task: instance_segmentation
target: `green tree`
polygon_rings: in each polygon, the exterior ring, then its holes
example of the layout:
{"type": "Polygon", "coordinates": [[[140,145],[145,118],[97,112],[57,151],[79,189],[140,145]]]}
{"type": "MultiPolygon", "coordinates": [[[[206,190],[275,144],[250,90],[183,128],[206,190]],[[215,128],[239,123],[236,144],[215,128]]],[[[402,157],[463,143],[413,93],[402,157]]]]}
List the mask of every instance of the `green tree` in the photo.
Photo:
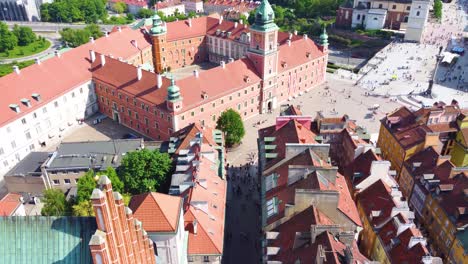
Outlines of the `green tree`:
{"type": "Polygon", "coordinates": [[[6,23],[2,22],[0,22],[0,52],[2,51],[11,50],[15,48],[18,44],[18,40],[15,34],[11,31],[9,29],[6,23]]]}
{"type": "Polygon", "coordinates": [[[120,14],[125,13],[127,9],[127,5],[123,2],[118,2],[114,4],[113,5],[112,9],[116,12],[120,14]]]}
{"type": "Polygon", "coordinates": [[[441,19],[442,17],[442,1],[440,0],[435,0],[434,3],[433,7],[434,11],[434,15],[437,19],[441,19]]]}
{"type": "Polygon", "coordinates": [[[68,203],[64,194],[61,190],[57,189],[48,189],[43,192],[44,196],[42,199],[43,204],[44,202],[44,206],[42,209],[41,214],[45,216],[64,216],[69,214],[69,207],[68,203]]]}
{"type": "Polygon", "coordinates": [[[105,171],[101,171],[97,173],[98,176],[103,175],[107,175],[111,182],[113,191],[121,193],[124,191],[124,184],[119,178],[115,169],[111,167],[108,167],[105,171]]]}
{"type": "Polygon", "coordinates": [[[101,30],[98,25],[94,24],[90,24],[85,27],[84,30],[88,32],[90,36],[91,36],[95,39],[97,39],[103,36],[103,32],[101,30]]]}
{"type": "Polygon", "coordinates": [[[73,216],[85,217],[90,216],[94,216],[94,212],[91,200],[86,200],[72,206],[72,212],[73,216]]]}
{"type": "Polygon", "coordinates": [[[155,11],[145,8],[142,8],[138,11],[137,16],[139,18],[148,18],[152,17],[155,13],[155,11]]]}
{"type": "Polygon", "coordinates": [[[37,39],[36,35],[32,30],[30,27],[27,27],[15,25],[12,32],[14,33],[18,40],[18,44],[21,46],[26,46],[32,43],[37,39]]]}
{"type": "Polygon", "coordinates": [[[76,201],[78,204],[84,201],[88,201],[90,198],[93,191],[96,187],[97,182],[96,181],[95,174],[93,170],[90,170],[83,175],[83,176],[78,179],[77,186],[77,192],[76,201]]]}
{"type": "Polygon", "coordinates": [[[124,184],[124,190],[129,193],[133,194],[137,194],[150,191],[155,191],[159,190],[160,186],[165,182],[171,167],[171,159],[167,153],[161,153],[157,150],[142,149],[142,150],[127,153],[123,159],[119,171],[119,175],[124,184]]]}
{"type": "Polygon", "coordinates": [[[225,141],[227,146],[232,146],[240,143],[245,134],[245,130],[244,127],[243,122],[239,113],[232,109],[228,109],[221,114],[217,121],[217,129],[219,129],[225,133],[225,141]]]}
{"type": "Polygon", "coordinates": [[[249,13],[248,18],[248,23],[249,25],[253,25],[255,21],[255,10],[251,10],[249,13]]]}

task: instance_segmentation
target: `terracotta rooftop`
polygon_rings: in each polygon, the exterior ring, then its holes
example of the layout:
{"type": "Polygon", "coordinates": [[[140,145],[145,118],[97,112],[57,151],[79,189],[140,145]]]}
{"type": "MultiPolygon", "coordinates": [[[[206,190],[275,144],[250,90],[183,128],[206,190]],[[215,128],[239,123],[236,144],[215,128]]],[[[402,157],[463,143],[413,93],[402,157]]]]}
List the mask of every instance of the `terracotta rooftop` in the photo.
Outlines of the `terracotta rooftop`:
{"type": "MultiPolygon", "coordinates": [[[[175,82],[180,89],[183,100],[183,107],[181,112],[188,111],[193,108],[200,105],[205,104],[209,101],[233,92],[239,89],[259,82],[260,78],[257,74],[255,68],[249,60],[244,58],[227,64],[224,69],[220,66],[206,71],[200,72],[199,77],[192,76],[175,82]],[[208,99],[202,101],[202,93],[208,95],[208,99]],[[247,75],[250,80],[245,80],[247,75]]],[[[142,80],[137,80],[137,67],[118,60],[114,58],[106,57],[104,67],[101,63],[100,54],[97,52],[95,61],[92,65],[93,73],[93,77],[103,82],[119,88],[118,90],[144,101],[150,104],[164,109],[166,104],[167,88],[170,84],[170,79],[163,77],[163,83],[161,88],[157,89],[157,78],[156,74],[142,70],[142,80]]]]}
{"type": "Polygon", "coordinates": [[[202,133],[203,137],[203,143],[208,144],[212,146],[217,146],[218,144],[214,141],[213,134],[213,130],[207,127],[203,127],[197,123],[193,123],[177,131],[170,136],[178,138],[177,147],[175,154],[178,154],[180,150],[190,148],[190,141],[194,139],[198,133],[202,133]]]}
{"type": "Polygon", "coordinates": [[[390,194],[390,189],[383,181],[379,179],[379,180],[361,192],[357,195],[357,199],[363,208],[366,215],[373,226],[377,226],[386,221],[395,205],[391,195],[390,194]]]}
{"type": "Polygon", "coordinates": [[[22,203],[20,200],[22,196],[20,194],[16,193],[8,193],[7,195],[0,200],[0,216],[12,216],[12,215],[18,208],[22,203]]]}
{"type": "MultiPolygon", "coordinates": [[[[279,236],[276,239],[272,240],[269,246],[274,247],[279,247],[280,249],[277,255],[269,257],[269,260],[281,261],[283,263],[295,263],[298,259],[302,263],[314,263],[317,255],[318,245],[322,245],[327,253],[327,261],[323,263],[342,263],[338,260],[344,256],[344,250],[346,246],[327,231],[320,234],[316,237],[315,243],[308,242],[304,241],[303,245],[296,244],[296,238],[300,233],[307,237],[307,233],[310,234],[311,229],[311,225],[327,225],[331,223],[325,223],[321,224],[316,222],[318,210],[311,206],[303,211],[295,215],[290,219],[283,223],[273,230],[275,232],[279,232],[279,236]]],[[[351,247],[355,262],[353,263],[363,263],[368,260],[359,251],[356,243],[354,240],[351,247]]]]}
{"type": "Polygon", "coordinates": [[[198,175],[198,180],[193,188],[189,189],[185,215],[184,214],[185,228],[189,232],[188,247],[188,254],[195,254],[212,255],[222,254],[223,250],[224,237],[224,233],[226,193],[226,182],[217,175],[217,169],[212,169],[217,165],[207,158],[202,156],[200,159],[200,165],[198,175]],[[193,224],[195,218],[197,221],[197,234],[194,233],[193,224]]]}
{"type": "Polygon", "coordinates": [[[154,6],[156,10],[158,10],[162,9],[179,5],[183,5],[183,3],[179,0],[168,0],[164,1],[157,1],[154,6]]]}
{"type": "Polygon", "coordinates": [[[90,64],[89,59],[89,50],[93,50],[107,54],[111,54],[115,57],[120,57],[127,59],[138,54],[139,50],[135,46],[131,44],[131,40],[136,40],[140,49],[147,48],[150,44],[140,31],[136,31],[129,28],[122,28],[120,33],[119,31],[112,33],[107,37],[102,37],[94,41],[94,43],[88,43],[64,53],[59,57],[54,57],[44,61],[40,65],[35,64],[20,70],[20,74],[12,73],[0,78],[0,88],[3,92],[0,98],[0,127],[26,114],[34,111],[71,90],[91,80],[90,64]],[[9,108],[10,103],[19,105],[21,112],[17,113],[9,108]],[[20,102],[22,98],[30,99],[31,107],[27,107],[20,102]],[[31,97],[33,93],[39,94],[41,98],[38,102],[31,97]]]}
{"type": "Polygon", "coordinates": [[[437,166],[437,162],[439,155],[433,147],[429,147],[415,154],[407,160],[405,161],[404,165],[407,169],[410,174],[414,176],[421,176],[424,174],[429,174],[433,173],[433,169],[437,166]]]}
{"type": "Polygon", "coordinates": [[[182,204],[182,198],[155,192],[132,196],[129,206],[132,209],[134,217],[141,221],[144,229],[148,232],[176,232],[178,228],[182,204]]]}
{"type": "Polygon", "coordinates": [[[351,180],[349,181],[353,184],[353,188],[368,177],[370,175],[372,162],[380,160],[382,159],[376,155],[372,149],[369,150],[361,154],[357,157],[354,160],[350,165],[345,171],[345,176],[351,180]]]}

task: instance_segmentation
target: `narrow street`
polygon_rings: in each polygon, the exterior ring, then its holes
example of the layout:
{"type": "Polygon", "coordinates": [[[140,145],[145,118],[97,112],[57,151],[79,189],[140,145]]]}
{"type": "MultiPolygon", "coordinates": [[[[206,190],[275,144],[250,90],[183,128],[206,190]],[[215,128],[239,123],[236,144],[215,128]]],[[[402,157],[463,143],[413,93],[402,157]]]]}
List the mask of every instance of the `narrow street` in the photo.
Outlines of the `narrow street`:
{"type": "Polygon", "coordinates": [[[257,181],[257,167],[255,162],[242,166],[228,168],[228,186],[226,218],[225,227],[225,245],[223,263],[228,264],[235,264],[242,263],[247,264],[260,263],[261,259],[260,244],[261,235],[260,220],[261,215],[260,208],[260,202],[259,185],[257,181]]]}

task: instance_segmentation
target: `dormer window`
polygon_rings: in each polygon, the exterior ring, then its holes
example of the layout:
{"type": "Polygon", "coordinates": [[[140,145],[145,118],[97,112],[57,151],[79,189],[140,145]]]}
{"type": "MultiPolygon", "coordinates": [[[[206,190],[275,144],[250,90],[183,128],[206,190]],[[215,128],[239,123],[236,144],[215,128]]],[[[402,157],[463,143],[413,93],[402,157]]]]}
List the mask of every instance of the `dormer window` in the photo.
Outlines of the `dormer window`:
{"type": "Polygon", "coordinates": [[[204,91],[202,91],[202,96],[201,94],[202,98],[203,99],[205,99],[203,100],[208,99],[208,94],[204,91]]]}
{"type": "Polygon", "coordinates": [[[37,93],[33,93],[32,96],[32,98],[39,102],[40,100],[41,102],[41,98],[40,94],[37,93]]]}
{"type": "Polygon", "coordinates": [[[25,106],[30,107],[31,107],[31,105],[30,100],[26,98],[22,98],[21,101],[25,106]]]}
{"type": "Polygon", "coordinates": [[[244,81],[248,83],[250,82],[250,80],[249,76],[244,76],[244,81]]]}
{"type": "Polygon", "coordinates": [[[11,104],[9,105],[10,109],[11,109],[17,113],[20,113],[20,109],[19,105],[15,104],[11,104]]]}

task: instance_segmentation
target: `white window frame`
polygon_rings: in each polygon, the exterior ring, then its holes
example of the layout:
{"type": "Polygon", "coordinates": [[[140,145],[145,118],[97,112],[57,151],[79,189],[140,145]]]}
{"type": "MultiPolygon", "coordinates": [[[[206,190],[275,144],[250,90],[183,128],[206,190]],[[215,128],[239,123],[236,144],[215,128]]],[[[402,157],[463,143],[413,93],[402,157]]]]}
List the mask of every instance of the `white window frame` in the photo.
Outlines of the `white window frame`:
{"type": "Polygon", "coordinates": [[[268,218],[277,214],[278,212],[278,207],[279,201],[278,203],[278,199],[276,196],[271,199],[267,200],[266,205],[266,210],[267,216],[268,218]]]}

